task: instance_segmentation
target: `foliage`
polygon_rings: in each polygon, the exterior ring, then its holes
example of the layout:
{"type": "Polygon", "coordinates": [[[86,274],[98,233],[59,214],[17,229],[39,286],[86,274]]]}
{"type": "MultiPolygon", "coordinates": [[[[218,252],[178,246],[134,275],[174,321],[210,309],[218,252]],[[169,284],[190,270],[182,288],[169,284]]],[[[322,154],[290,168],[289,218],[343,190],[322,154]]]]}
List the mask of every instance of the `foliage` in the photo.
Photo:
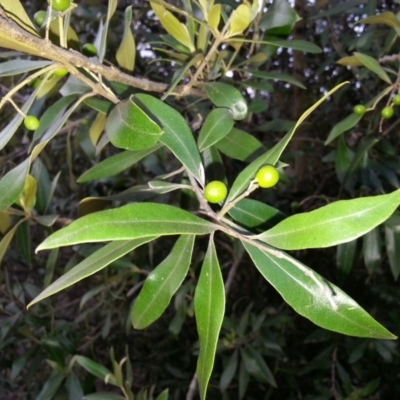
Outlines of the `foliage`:
{"type": "MultiPolygon", "coordinates": [[[[50,1],[43,21],[31,21],[29,8],[16,0],[0,0],[0,37],[6,61],[0,62],[0,76],[8,90],[0,101],[2,117],[0,148],[4,152],[0,190],[0,260],[6,260],[1,302],[5,315],[0,331],[0,349],[11,349],[2,363],[8,374],[0,386],[10,391],[22,373],[45,375],[26,389],[38,398],[141,399],[194,398],[195,384],[192,352],[197,356],[196,374],[200,398],[260,398],[258,388],[268,398],[295,398],[297,392],[315,393],[315,398],[366,398],[380,386],[380,369],[374,365],[363,374],[363,357],[381,358],[390,363],[397,354],[394,333],[399,320],[394,291],[381,266],[384,243],[388,268],[396,280],[399,274],[399,161],[387,119],[394,114],[398,89],[397,52],[400,22],[390,10],[359,18],[358,2],[336,2],[325,10],[316,8],[307,28],[309,37],[320,21],[340,23],[341,12],[366,28],[361,36],[350,30],[352,56],[335,47],[312,74],[304,68],[304,82],[284,69],[286,59],[301,54],[317,63],[328,40],[322,36],[320,46],[297,37],[301,18],[286,0],[244,2],[185,1],[178,7],[164,1],[145,2],[137,10],[109,0],[106,8],[95,4],[86,14],[80,4],[50,1]],[[299,192],[304,199],[288,203],[291,182],[297,179],[308,188],[304,174],[294,176],[293,171],[300,171],[299,155],[309,149],[296,147],[296,136],[303,135],[308,120],[332,125],[330,133],[324,128],[320,139],[333,150],[322,158],[339,184],[322,196],[321,189],[299,192]],[[166,355],[155,380],[135,383],[135,344],[121,343],[120,334],[134,335],[149,346],[163,345],[136,330],[155,327],[172,338],[195,322],[198,336],[173,345],[171,352],[180,362],[166,355]],[[328,269],[316,271],[307,266],[298,250],[323,249],[336,246],[337,276],[328,269]],[[352,298],[360,295],[344,287],[352,269],[358,282],[371,279],[378,283],[368,288],[381,303],[363,301],[372,316],[352,298]],[[254,270],[268,282],[267,303],[255,289],[242,299],[236,277],[261,285],[254,270]],[[284,114],[291,90],[298,94],[309,86],[307,104],[295,115],[284,114]],[[304,347],[311,343],[318,344],[318,355],[306,363],[301,352],[286,345],[292,337],[304,347]],[[217,180],[229,192],[210,205],[206,185],[217,180]],[[277,186],[258,183],[265,166],[279,169],[277,186]],[[10,264],[41,267],[40,275],[23,272],[10,281],[10,264]],[[375,55],[369,40],[383,23],[384,42],[375,44],[381,54],[375,55]],[[347,96],[356,91],[347,81],[369,89],[350,105],[347,96]],[[352,144],[346,133],[357,126],[366,133],[352,144]],[[102,12],[94,38],[87,31],[86,18],[93,27],[97,10],[102,12]],[[325,67],[337,71],[319,85],[317,79],[325,67]],[[367,279],[356,269],[358,253],[363,257],[367,279]],[[286,304],[318,327],[312,327],[291,312],[286,304]],[[328,388],[320,374],[330,369],[331,384],[328,388]],[[107,341],[106,350],[98,354],[99,339],[107,341]],[[18,259],[11,244],[13,237],[22,255],[18,259]],[[366,105],[362,112],[352,112],[357,103],[366,105]],[[333,110],[341,117],[327,121],[333,110]],[[285,118],[274,127],[276,114],[285,118]],[[301,375],[311,380],[302,386],[301,375]],[[279,95],[285,106],[278,110],[279,95]],[[275,129],[285,135],[269,135],[275,129]],[[353,386],[354,375],[361,383],[353,386]]],[[[330,248],[308,257],[312,265],[335,254],[330,248]]],[[[308,172],[315,175],[319,165],[310,162],[308,172]]]]}

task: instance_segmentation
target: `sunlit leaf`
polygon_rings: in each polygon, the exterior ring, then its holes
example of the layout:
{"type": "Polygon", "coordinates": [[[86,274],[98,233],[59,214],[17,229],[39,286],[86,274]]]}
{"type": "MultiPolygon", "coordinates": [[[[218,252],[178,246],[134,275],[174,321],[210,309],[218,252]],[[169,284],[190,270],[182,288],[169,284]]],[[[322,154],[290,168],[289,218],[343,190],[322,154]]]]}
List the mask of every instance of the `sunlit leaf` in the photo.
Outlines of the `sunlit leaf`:
{"type": "Polygon", "coordinates": [[[242,3],[232,12],[231,20],[228,31],[228,35],[231,36],[242,34],[249,25],[250,21],[250,7],[249,3],[242,3]]]}
{"type": "Polygon", "coordinates": [[[395,339],[396,337],[388,331],[368,314],[365,310],[339,288],[296,260],[285,253],[267,248],[262,250],[253,245],[242,242],[257,268],[267,281],[280,293],[283,298],[294,310],[320,327],[347,335],[362,337],[368,337],[380,339],[395,339]]]}
{"type": "Polygon", "coordinates": [[[346,200],[341,200],[312,211],[293,215],[278,224],[271,229],[257,236],[258,239],[278,248],[286,250],[327,247],[353,240],[365,234],[389,218],[400,204],[400,189],[389,194],[346,200]]]}
{"type": "Polygon", "coordinates": [[[155,203],[134,203],[117,208],[93,213],[78,219],[68,226],[54,233],[38,246],[37,251],[87,242],[98,242],[116,240],[126,240],[143,238],[151,236],[189,234],[199,235],[211,233],[217,228],[217,226],[186,211],[176,207],[168,205],[155,203]]]}
{"type": "Polygon", "coordinates": [[[125,11],[124,20],[124,30],[121,43],[116,53],[116,58],[119,66],[127,70],[132,72],[134,70],[136,50],[136,46],[135,42],[134,37],[131,30],[132,16],[132,6],[128,6],[125,11]]]}
{"type": "Polygon", "coordinates": [[[380,66],[379,61],[372,57],[361,53],[355,52],[354,55],[363,65],[364,66],[376,74],[384,81],[387,83],[391,84],[391,80],[383,68],[380,66]]]}

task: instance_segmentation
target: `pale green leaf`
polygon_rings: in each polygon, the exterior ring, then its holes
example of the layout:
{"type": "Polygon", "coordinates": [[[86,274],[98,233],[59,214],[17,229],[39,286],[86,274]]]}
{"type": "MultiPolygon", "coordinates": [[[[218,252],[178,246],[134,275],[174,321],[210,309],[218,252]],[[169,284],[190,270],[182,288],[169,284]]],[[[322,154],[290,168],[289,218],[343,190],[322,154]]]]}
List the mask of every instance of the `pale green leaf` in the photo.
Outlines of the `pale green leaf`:
{"type": "Polygon", "coordinates": [[[124,30],[122,40],[120,45],[116,53],[116,58],[119,66],[133,73],[135,63],[136,47],[134,37],[131,30],[132,16],[132,6],[128,6],[125,11],[124,20],[124,30]]]}
{"type": "Polygon", "coordinates": [[[376,74],[384,81],[389,84],[391,84],[392,83],[389,77],[385,71],[381,66],[379,63],[379,61],[374,58],[367,55],[361,53],[355,52],[354,55],[364,66],[376,74]]]}
{"type": "Polygon", "coordinates": [[[232,13],[231,20],[228,31],[228,35],[229,37],[243,33],[245,29],[249,26],[250,20],[250,7],[249,3],[243,3],[238,6],[232,13]]]}

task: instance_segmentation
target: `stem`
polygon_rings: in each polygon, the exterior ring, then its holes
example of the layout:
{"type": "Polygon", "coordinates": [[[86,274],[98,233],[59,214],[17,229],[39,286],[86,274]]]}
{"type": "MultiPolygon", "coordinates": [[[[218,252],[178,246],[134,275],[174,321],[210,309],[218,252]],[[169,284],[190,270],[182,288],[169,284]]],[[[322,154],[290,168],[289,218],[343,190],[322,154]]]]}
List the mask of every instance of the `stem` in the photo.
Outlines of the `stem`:
{"type": "Polygon", "coordinates": [[[11,97],[9,100],[8,98],[8,102],[11,103],[18,113],[22,115],[25,119],[27,116],[17,105],[12,99],[11,97]]]}

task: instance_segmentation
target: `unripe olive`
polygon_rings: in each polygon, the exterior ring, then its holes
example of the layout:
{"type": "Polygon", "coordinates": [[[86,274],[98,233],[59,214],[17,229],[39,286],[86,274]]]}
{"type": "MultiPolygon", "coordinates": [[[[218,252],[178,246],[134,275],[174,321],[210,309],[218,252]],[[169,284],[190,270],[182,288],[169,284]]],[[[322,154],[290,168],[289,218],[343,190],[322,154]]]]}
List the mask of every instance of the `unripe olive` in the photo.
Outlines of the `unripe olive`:
{"type": "Polygon", "coordinates": [[[394,113],[393,107],[387,106],[381,110],[381,114],[382,118],[387,119],[389,119],[393,117],[394,113]]]}
{"type": "Polygon", "coordinates": [[[70,7],[71,1],[69,0],[52,0],[52,8],[53,10],[58,12],[62,12],[66,10],[70,7]]]}
{"type": "Polygon", "coordinates": [[[270,188],[274,186],[278,183],[279,179],[279,173],[277,169],[272,165],[265,165],[259,169],[255,177],[255,179],[259,186],[263,188],[270,188]]]}
{"type": "Polygon", "coordinates": [[[39,128],[40,124],[40,122],[37,117],[36,117],[32,115],[28,115],[24,120],[24,124],[27,129],[33,131],[39,128]]]}
{"type": "Polygon", "coordinates": [[[219,203],[226,199],[227,193],[227,187],[223,182],[219,181],[210,181],[206,186],[204,190],[204,196],[207,201],[211,203],[219,203]]]}
{"type": "Polygon", "coordinates": [[[356,105],[353,109],[354,114],[355,114],[359,116],[360,116],[364,115],[366,111],[366,107],[364,105],[360,104],[356,105]]]}
{"type": "Polygon", "coordinates": [[[97,49],[93,44],[87,43],[82,47],[82,52],[85,56],[89,57],[93,57],[97,55],[97,49]]]}

